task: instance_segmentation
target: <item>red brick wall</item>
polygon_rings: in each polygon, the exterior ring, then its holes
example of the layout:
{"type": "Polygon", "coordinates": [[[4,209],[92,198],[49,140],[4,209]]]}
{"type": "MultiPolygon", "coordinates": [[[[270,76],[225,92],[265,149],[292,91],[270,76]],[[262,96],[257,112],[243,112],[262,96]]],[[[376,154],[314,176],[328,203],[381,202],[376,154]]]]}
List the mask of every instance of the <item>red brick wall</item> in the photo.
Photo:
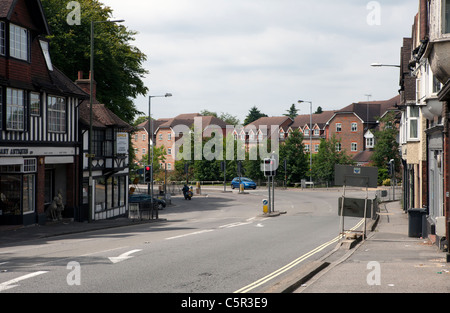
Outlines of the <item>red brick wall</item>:
{"type": "Polygon", "coordinates": [[[156,147],[160,148],[158,147],[164,146],[167,154],[168,150],[168,149],[172,149],[172,155],[170,155],[166,154],[165,156],[166,160],[167,168],[173,170],[175,169],[175,162],[174,153],[175,155],[174,146],[175,140],[174,135],[171,129],[160,129],[156,135],[156,147]],[[169,134],[172,136],[170,141],[169,138],[169,134]],[[160,135],[162,135],[162,139],[160,139],[160,135]],[[170,166],[169,168],[169,164],[171,164],[170,166]]]}
{"type": "MultiPolygon", "coordinates": [[[[148,138],[148,133],[143,129],[136,132],[132,135],[132,142],[133,148],[137,149],[139,151],[135,152],[135,154],[136,158],[134,159],[139,162],[142,160],[143,156],[148,153],[148,143],[149,145],[148,138]],[[143,149],[145,149],[146,153],[145,154],[143,153],[143,149]],[[145,135],[145,140],[143,140],[143,135],[145,135]],[[137,135],[137,140],[135,139],[136,137],[137,135]]],[[[144,165],[146,164],[142,164],[140,165],[144,165]]]]}
{"type": "Polygon", "coordinates": [[[364,125],[358,117],[353,114],[337,114],[331,121],[329,127],[329,137],[327,138],[332,138],[333,135],[335,135],[337,139],[341,141],[342,149],[346,151],[348,155],[352,156],[364,150],[364,125]],[[342,123],[341,132],[336,132],[336,124],[342,123]],[[357,123],[357,132],[352,132],[352,123],[357,123]],[[352,145],[353,142],[357,144],[357,151],[351,151],[352,145]]]}

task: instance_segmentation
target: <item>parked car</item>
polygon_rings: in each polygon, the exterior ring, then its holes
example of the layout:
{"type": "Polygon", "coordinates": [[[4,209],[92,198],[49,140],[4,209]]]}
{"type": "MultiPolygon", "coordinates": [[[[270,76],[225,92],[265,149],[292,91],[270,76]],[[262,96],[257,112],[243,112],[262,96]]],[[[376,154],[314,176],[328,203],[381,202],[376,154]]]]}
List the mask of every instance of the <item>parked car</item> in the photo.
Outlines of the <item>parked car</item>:
{"type": "MultiPolygon", "coordinates": [[[[134,194],[129,196],[129,203],[142,203],[148,205],[148,207],[151,202],[151,197],[150,195],[142,194],[134,194]]],[[[159,210],[161,210],[166,207],[166,203],[165,200],[163,200],[153,197],[153,201],[155,206],[155,202],[159,210]]]]}
{"type": "Polygon", "coordinates": [[[244,185],[244,189],[256,189],[257,185],[254,181],[249,178],[244,177],[238,178],[240,177],[237,177],[232,180],[231,185],[232,189],[239,188],[241,183],[244,185]]]}

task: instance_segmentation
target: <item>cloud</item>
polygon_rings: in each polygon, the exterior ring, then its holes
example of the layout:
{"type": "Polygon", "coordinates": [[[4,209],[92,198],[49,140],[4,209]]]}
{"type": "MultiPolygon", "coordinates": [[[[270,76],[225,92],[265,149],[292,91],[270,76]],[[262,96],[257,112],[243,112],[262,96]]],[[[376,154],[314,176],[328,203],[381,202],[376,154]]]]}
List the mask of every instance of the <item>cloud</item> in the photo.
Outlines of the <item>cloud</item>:
{"type": "MultiPolygon", "coordinates": [[[[374,99],[387,99],[397,95],[399,72],[388,68],[374,69],[369,66],[373,62],[394,64],[399,62],[401,38],[410,36],[412,22],[419,4],[409,0],[380,1],[380,25],[372,26],[367,23],[369,1],[355,0],[325,0],[317,1],[295,0],[134,0],[102,0],[113,9],[115,18],[124,18],[128,28],[139,32],[134,44],[150,57],[145,65],[151,72],[145,80],[151,94],[173,92],[174,98],[153,101],[155,117],[168,117],[187,112],[198,112],[204,109],[236,115],[243,120],[251,107],[255,105],[268,115],[281,115],[298,99],[310,100],[326,109],[338,109],[352,102],[366,100],[365,94],[372,94],[374,99]]],[[[139,96],[135,103],[140,110],[147,112],[147,99],[139,96]]],[[[310,110],[301,108],[304,114],[310,110]]]]}

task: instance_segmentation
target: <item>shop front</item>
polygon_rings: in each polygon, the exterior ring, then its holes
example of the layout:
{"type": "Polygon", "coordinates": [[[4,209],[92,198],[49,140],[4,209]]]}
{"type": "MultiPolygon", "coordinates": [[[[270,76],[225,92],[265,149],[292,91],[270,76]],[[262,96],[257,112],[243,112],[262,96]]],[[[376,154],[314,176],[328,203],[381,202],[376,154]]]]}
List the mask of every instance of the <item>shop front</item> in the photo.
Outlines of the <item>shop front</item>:
{"type": "Polygon", "coordinates": [[[76,148],[35,148],[17,149],[5,147],[0,149],[0,225],[23,225],[44,224],[49,220],[55,220],[54,216],[50,215],[48,209],[52,204],[57,196],[61,197],[63,208],[61,216],[71,218],[77,205],[77,184],[76,166],[74,154],[76,148]]]}
{"type": "Polygon", "coordinates": [[[17,159],[8,161],[9,165],[0,165],[0,225],[28,225],[36,223],[36,165],[35,167],[36,159],[17,159]],[[25,166],[25,162],[32,165],[25,166]]]}

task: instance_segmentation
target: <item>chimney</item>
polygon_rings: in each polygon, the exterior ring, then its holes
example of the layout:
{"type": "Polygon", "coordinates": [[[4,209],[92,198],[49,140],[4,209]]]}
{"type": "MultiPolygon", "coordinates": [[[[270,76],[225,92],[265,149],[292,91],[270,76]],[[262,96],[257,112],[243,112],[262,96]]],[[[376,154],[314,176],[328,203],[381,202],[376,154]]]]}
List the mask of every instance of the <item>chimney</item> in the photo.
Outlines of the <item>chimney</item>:
{"type": "MultiPolygon", "coordinates": [[[[84,79],[83,77],[83,73],[84,72],[80,71],[78,73],[78,78],[75,82],[77,86],[79,86],[82,90],[88,94],[90,94],[90,81],[91,73],[89,73],[89,77],[88,79],[84,79]]],[[[96,97],[96,83],[94,79],[93,84],[93,96],[94,102],[97,102],[96,97]]]]}

